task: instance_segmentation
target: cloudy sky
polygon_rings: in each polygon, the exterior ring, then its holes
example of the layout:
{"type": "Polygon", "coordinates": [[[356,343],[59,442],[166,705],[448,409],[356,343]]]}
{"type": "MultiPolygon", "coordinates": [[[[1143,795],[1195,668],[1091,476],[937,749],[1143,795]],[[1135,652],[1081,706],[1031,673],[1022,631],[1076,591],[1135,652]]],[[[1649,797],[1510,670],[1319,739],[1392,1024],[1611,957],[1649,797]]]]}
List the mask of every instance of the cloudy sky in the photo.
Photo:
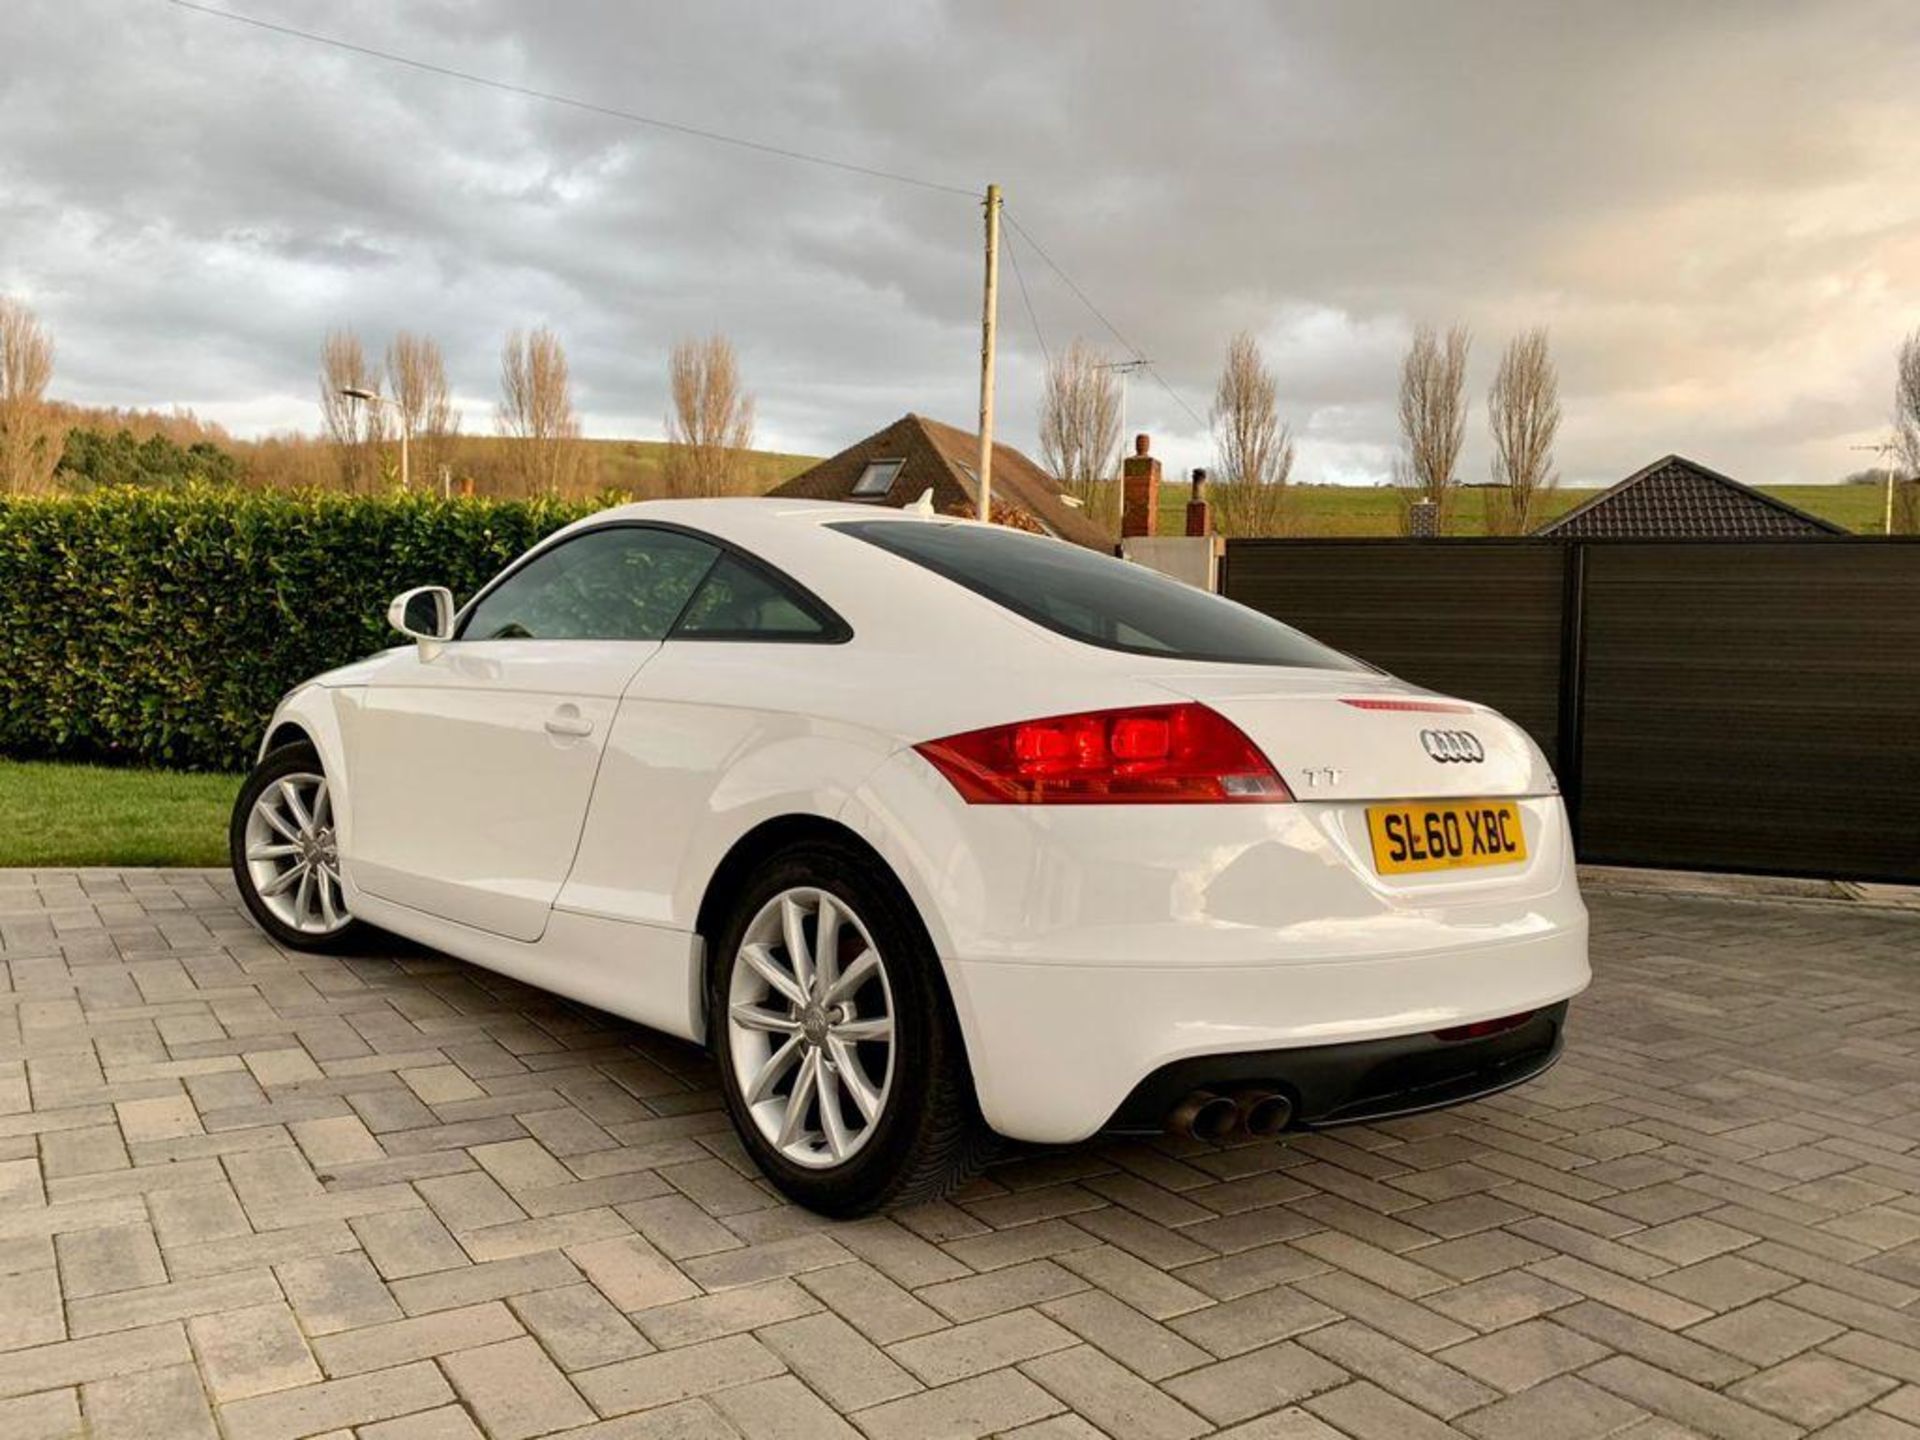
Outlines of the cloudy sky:
{"type": "MultiPolygon", "coordinates": [[[[1612,480],[1671,450],[1753,481],[1820,481],[1872,462],[1849,448],[1885,431],[1897,339],[1920,323],[1920,12],[1912,1],[1305,4],[628,4],[579,0],[212,0],[234,11],[528,87],[973,191],[998,180],[1013,217],[1165,381],[1136,377],[1128,413],[1172,466],[1207,463],[1203,420],[1225,343],[1241,327],[1261,337],[1301,444],[1296,479],[1365,483],[1385,476],[1394,447],[1394,372],[1414,322],[1467,323],[1475,335],[1466,478],[1485,476],[1483,391],[1505,337],[1528,323],[1550,326],[1564,385],[1561,466],[1569,482],[1612,480]]],[[[567,343],[589,434],[656,438],[663,428],[665,351],[676,336],[718,329],[734,338],[759,401],[761,446],[824,454],[912,409],[972,427],[978,346],[979,203],[973,198],[717,145],[261,31],[154,0],[4,0],[0,29],[0,288],[35,307],[59,343],[56,394],[93,403],[190,407],[244,435],[317,426],[315,354],[328,327],[351,326],[376,350],[401,326],[441,340],[469,430],[490,429],[499,343],[511,327],[550,324],[567,343]]],[[[1077,336],[1127,350],[1017,233],[1001,306],[1003,434],[1030,445],[1043,356],[1077,336]]]]}

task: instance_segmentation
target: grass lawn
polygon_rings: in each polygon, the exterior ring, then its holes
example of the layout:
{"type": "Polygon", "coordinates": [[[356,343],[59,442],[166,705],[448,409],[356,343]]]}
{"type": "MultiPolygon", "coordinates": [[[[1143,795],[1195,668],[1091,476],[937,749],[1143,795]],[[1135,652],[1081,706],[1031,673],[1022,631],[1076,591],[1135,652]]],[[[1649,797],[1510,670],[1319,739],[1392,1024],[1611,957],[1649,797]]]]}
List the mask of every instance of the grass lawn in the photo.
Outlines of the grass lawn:
{"type": "Polygon", "coordinates": [[[78,866],[218,866],[227,863],[226,834],[229,815],[241,777],[0,759],[0,867],[64,868],[78,866]]]}

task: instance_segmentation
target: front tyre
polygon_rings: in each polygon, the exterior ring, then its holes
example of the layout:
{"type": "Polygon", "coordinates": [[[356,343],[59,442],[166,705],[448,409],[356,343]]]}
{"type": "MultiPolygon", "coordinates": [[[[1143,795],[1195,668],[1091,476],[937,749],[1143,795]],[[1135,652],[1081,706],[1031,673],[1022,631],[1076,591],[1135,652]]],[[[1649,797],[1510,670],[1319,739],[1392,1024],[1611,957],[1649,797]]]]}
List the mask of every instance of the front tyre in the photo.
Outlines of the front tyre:
{"type": "Polygon", "coordinates": [[[727,1106],[745,1147],[781,1191],[798,1203],[830,1216],[856,1216],[886,1206],[936,1198],[972,1173],[987,1155],[991,1138],[979,1116],[962,1044],[932,947],[905,894],[869,857],[845,844],[823,839],[798,843],[767,860],[744,887],[712,953],[707,976],[709,1015],[727,1106]]]}
{"type": "Polygon", "coordinates": [[[331,799],[326,775],[316,752],[306,744],[294,744],[272,750],[248,777],[235,803],[229,834],[231,867],[243,902],[259,926],[281,946],[306,951],[329,951],[353,945],[364,927],[347,912],[340,876],[331,799]]]}

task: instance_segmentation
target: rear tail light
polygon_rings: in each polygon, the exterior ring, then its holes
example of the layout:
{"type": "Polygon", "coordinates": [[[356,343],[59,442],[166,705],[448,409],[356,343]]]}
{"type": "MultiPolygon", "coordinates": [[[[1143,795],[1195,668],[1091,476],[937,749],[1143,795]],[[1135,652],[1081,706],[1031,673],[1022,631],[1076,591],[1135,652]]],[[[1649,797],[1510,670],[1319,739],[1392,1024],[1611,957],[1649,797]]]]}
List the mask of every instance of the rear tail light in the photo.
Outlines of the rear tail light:
{"type": "Polygon", "coordinates": [[[1247,803],[1291,801],[1292,795],[1269,761],[1237,727],[1212,709],[1191,703],[1070,714],[978,730],[922,744],[915,749],[946,777],[970,804],[1052,804],[1247,803]]]}

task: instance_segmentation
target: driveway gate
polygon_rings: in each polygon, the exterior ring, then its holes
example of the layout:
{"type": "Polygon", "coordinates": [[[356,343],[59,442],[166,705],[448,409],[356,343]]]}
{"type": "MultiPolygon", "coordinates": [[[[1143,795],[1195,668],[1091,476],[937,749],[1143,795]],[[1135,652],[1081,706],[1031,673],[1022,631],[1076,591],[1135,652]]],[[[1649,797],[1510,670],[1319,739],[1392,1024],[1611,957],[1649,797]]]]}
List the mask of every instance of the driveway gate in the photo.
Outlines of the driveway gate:
{"type": "Polygon", "coordinates": [[[1765,541],[1343,540],[1230,540],[1222,572],[1223,592],[1413,682],[1491,704],[1527,728],[1556,765],[1584,861],[1920,883],[1920,542],[1838,538],[1765,541]]]}

